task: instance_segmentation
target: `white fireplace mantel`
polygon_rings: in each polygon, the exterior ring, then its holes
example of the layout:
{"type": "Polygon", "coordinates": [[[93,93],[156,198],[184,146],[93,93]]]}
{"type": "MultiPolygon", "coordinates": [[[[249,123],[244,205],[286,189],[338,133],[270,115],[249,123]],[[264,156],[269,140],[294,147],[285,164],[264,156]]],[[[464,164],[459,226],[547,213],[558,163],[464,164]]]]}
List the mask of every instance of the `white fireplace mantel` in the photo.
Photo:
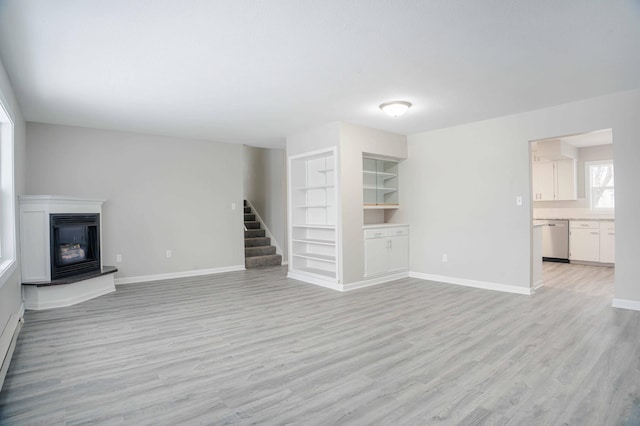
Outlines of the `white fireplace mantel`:
{"type": "MultiPolygon", "coordinates": [[[[43,195],[28,195],[19,197],[20,211],[20,219],[22,267],[22,283],[30,283],[51,281],[50,254],[50,233],[49,214],[77,213],[95,213],[100,214],[100,221],[102,220],[102,206],[105,200],[97,199],[89,199],[65,196],[43,195]]],[[[102,234],[102,223],[100,223],[100,233],[102,234]]]]}
{"type": "MultiPolygon", "coordinates": [[[[25,305],[26,309],[40,309],[65,306],[89,299],[115,290],[113,273],[72,283],[46,286],[42,287],[28,284],[51,283],[50,236],[50,214],[100,214],[100,243],[102,247],[102,205],[106,200],[50,195],[28,195],[19,197],[20,214],[21,264],[22,281],[24,285],[25,305]]],[[[100,263],[102,266],[102,248],[100,247],[100,263]]]]}

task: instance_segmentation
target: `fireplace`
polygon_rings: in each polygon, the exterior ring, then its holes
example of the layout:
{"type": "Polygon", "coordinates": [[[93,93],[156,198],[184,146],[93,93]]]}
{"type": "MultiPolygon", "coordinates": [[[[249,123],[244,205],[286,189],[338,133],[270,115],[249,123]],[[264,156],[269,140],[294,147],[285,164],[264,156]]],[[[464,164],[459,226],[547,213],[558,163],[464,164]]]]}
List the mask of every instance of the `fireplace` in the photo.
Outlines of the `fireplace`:
{"type": "Polygon", "coordinates": [[[100,258],[100,214],[50,214],[50,234],[51,280],[98,271],[101,269],[100,258]]]}

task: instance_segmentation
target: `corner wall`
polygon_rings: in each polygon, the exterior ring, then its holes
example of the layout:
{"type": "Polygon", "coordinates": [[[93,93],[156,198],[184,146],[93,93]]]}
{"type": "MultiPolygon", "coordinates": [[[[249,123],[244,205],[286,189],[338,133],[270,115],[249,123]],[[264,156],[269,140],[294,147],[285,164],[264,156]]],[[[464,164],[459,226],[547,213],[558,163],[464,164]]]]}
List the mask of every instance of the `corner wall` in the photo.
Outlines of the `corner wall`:
{"type": "Polygon", "coordinates": [[[637,187],[640,177],[640,89],[500,118],[409,136],[409,158],[406,167],[411,182],[410,191],[402,202],[408,205],[411,225],[411,271],[421,273],[529,288],[530,284],[531,214],[531,181],[529,153],[529,141],[608,128],[613,128],[614,161],[616,169],[616,272],[615,295],[617,299],[640,302],[640,264],[636,261],[640,253],[640,192],[637,187]],[[515,206],[516,195],[523,195],[524,207],[515,206]],[[442,253],[448,253],[448,263],[442,263],[442,253]]]}
{"type": "Polygon", "coordinates": [[[30,171],[27,183],[27,193],[32,195],[47,194],[107,199],[103,209],[103,263],[118,267],[117,278],[122,279],[221,268],[242,269],[244,264],[242,192],[242,145],[189,140],[113,131],[35,123],[27,123],[27,159],[30,171]],[[115,263],[116,254],[122,254],[123,262],[115,263]],[[172,250],[172,258],[166,258],[166,250],[172,250]],[[236,203],[236,209],[232,211],[231,204],[236,203]]]}

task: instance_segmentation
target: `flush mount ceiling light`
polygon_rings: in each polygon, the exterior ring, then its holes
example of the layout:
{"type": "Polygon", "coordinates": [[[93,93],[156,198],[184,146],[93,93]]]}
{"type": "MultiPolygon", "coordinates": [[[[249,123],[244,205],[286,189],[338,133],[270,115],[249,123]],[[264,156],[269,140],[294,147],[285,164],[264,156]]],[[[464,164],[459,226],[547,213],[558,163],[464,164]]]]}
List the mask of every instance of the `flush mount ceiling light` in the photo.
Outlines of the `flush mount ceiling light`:
{"type": "Polygon", "coordinates": [[[392,102],[387,102],[380,105],[379,108],[383,111],[388,115],[393,117],[397,117],[402,115],[413,105],[409,102],[403,101],[390,101],[392,102]]]}

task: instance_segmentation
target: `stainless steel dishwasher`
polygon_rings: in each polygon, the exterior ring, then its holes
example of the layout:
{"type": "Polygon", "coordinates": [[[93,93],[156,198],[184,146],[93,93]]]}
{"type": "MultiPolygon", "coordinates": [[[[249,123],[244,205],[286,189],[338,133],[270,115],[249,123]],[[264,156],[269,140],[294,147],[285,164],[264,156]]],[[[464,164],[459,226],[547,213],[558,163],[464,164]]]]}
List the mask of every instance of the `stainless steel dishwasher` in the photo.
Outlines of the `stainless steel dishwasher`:
{"type": "Polygon", "coordinates": [[[544,261],[569,262],[569,220],[545,220],[546,224],[542,228],[542,256],[544,261]]]}

